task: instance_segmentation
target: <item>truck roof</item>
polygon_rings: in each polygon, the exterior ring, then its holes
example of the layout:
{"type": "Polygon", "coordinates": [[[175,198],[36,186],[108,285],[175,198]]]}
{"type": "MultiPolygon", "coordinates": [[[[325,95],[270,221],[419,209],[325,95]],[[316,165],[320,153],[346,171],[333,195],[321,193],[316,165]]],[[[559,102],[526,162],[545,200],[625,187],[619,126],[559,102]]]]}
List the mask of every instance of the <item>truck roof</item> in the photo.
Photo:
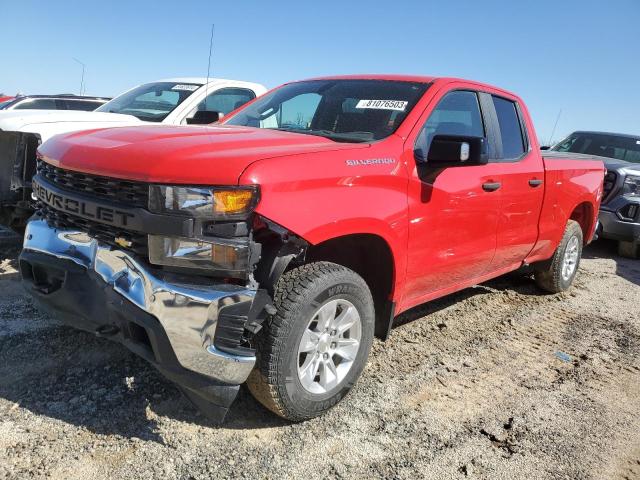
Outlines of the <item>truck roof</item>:
{"type": "MultiPolygon", "coordinates": [[[[253,83],[249,82],[228,79],[209,77],[175,77],[173,78],[167,78],[158,80],[158,82],[169,82],[192,83],[204,84],[209,83],[229,82],[242,83],[253,83]]],[[[155,83],[153,82],[145,82],[148,83],[155,83]]]]}
{"type": "Polygon", "coordinates": [[[437,81],[442,83],[461,82],[472,84],[479,88],[484,88],[505,93],[519,99],[517,95],[512,92],[496,86],[472,80],[453,77],[442,77],[419,75],[397,74],[353,74],[351,75],[325,76],[312,78],[307,80],[377,80],[398,81],[424,83],[432,83],[437,81]]]}
{"type": "Polygon", "coordinates": [[[79,95],[71,94],[54,94],[50,95],[42,94],[38,94],[36,95],[19,95],[15,97],[15,100],[32,99],[50,98],[57,99],[65,99],[88,100],[110,100],[112,97],[96,96],[79,95]]]}
{"type": "Polygon", "coordinates": [[[610,132],[598,131],[586,131],[580,130],[572,133],[572,134],[576,134],[599,135],[606,135],[620,137],[633,139],[637,140],[640,139],[640,136],[638,135],[627,134],[610,132]]]}
{"type": "Polygon", "coordinates": [[[353,74],[349,75],[325,76],[312,78],[311,80],[333,80],[331,79],[340,80],[356,80],[360,79],[365,80],[379,80],[400,81],[424,83],[430,83],[437,79],[438,77],[413,75],[391,74],[353,74]]]}

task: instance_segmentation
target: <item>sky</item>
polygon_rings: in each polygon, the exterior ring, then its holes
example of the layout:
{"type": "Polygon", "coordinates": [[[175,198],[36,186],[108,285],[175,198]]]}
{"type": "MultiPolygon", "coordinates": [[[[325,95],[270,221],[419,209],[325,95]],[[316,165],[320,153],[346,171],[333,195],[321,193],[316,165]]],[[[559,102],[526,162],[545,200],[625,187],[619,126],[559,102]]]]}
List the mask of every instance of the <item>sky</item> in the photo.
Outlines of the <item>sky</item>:
{"type": "Polygon", "coordinates": [[[400,0],[390,1],[356,0],[290,1],[142,0],[76,1],[0,0],[0,92],[42,94],[79,92],[82,68],[73,58],[86,63],[85,93],[112,97],[137,84],[174,76],[206,76],[211,24],[215,24],[211,76],[253,81],[272,87],[288,81],[323,75],[358,73],[402,73],[461,77],[489,83],[517,93],[527,102],[542,145],[560,139],[575,130],[584,129],[640,134],[640,0],[400,0]]]}

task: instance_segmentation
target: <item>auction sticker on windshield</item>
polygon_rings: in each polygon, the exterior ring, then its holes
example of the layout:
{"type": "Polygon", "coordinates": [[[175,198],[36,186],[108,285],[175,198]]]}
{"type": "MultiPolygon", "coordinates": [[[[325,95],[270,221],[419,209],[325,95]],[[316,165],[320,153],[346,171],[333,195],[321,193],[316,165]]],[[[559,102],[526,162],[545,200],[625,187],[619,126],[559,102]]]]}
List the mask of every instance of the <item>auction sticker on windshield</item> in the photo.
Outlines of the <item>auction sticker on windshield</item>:
{"type": "Polygon", "coordinates": [[[355,108],[358,109],[379,109],[386,110],[405,111],[408,103],[407,101],[387,100],[366,100],[364,99],[359,101],[355,108]]]}
{"type": "Polygon", "coordinates": [[[198,85],[178,84],[174,86],[173,85],[172,90],[192,91],[196,91],[199,87],[198,85]]]}

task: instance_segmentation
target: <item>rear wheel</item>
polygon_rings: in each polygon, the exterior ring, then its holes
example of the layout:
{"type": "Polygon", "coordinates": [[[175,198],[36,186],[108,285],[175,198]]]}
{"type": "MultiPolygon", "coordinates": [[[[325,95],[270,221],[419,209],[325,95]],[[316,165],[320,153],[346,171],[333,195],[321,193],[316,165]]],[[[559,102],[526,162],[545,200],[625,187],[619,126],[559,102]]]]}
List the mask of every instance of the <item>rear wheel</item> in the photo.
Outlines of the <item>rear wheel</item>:
{"type": "Polygon", "coordinates": [[[249,389],[255,398],[272,411],[285,418],[296,421],[307,419],[321,414],[339,402],[351,389],[359,377],[366,363],[372,342],[374,329],[374,312],[373,301],[368,286],[360,276],[345,267],[327,262],[318,262],[302,266],[285,273],[278,282],[274,296],[277,312],[267,323],[257,338],[257,365],[247,381],[249,389]]]}
{"type": "Polygon", "coordinates": [[[618,241],[618,254],[623,257],[629,258],[636,259],[640,258],[640,241],[618,241]]]}
{"type": "Polygon", "coordinates": [[[552,293],[557,293],[567,290],[572,284],[577,274],[581,258],[583,245],[583,233],[579,224],[575,221],[569,219],[563,237],[552,258],[543,264],[536,266],[535,275],[536,282],[540,288],[552,293]]]}

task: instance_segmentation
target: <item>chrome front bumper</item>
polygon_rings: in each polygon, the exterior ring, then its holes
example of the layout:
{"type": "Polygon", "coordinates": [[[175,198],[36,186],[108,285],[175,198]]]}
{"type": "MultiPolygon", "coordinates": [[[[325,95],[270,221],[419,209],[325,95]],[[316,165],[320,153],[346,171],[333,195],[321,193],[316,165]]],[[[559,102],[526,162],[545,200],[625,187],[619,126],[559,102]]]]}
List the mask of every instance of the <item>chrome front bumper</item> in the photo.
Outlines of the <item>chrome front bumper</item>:
{"type": "Polygon", "coordinates": [[[178,362],[184,369],[207,376],[228,384],[237,385],[244,382],[253,368],[256,360],[255,356],[242,356],[229,354],[216,348],[213,342],[220,313],[224,308],[246,302],[251,305],[256,295],[256,290],[228,284],[212,285],[208,283],[194,284],[190,278],[185,279],[174,275],[153,272],[133,256],[125,252],[100,243],[83,232],[58,230],[50,227],[43,220],[32,220],[28,224],[25,234],[24,247],[25,252],[36,252],[72,262],[92,273],[119,294],[140,309],[156,318],[164,330],[178,362]]]}

